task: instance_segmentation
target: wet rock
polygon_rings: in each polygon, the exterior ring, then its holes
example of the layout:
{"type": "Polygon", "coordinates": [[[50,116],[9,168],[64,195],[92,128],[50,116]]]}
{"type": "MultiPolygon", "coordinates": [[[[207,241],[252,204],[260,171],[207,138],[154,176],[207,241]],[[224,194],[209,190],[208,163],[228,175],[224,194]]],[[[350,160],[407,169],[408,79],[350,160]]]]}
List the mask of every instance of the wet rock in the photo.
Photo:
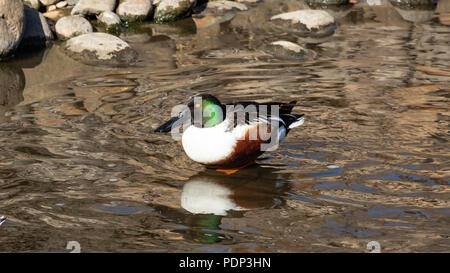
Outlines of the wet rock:
{"type": "Polygon", "coordinates": [[[56,5],[57,8],[60,9],[66,7],[68,5],[67,1],[60,1],[62,2],[58,2],[56,5]]]}
{"type": "Polygon", "coordinates": [[[434,14],[437,4],[437,0],[390,0],[390,2],[394,7],[395,9],[405,21],[417,23],[425,22],[430,20],[433,18],[434,14]]]}
{"type": "Polygon", "coordinates": [[[58,21],[61,18],[67,15],[64,11],[65,10],[58,9],[56,10],[43,13],[43,16],[54,21],[58,21]]]}
{"type": "Polygon", "coordinates": [[[344,5],[349,4],[349,0],[308,0],[305,2],[309,5],[344,5]]]}
{"type": "Polygon", "coordinates": [[[328,2],[325,0],[321,0],[323,1],[307,1],[307,5],[312,9],[324,10],[325,11],[331,15],[337,20],[343,18],[349,14],[354,6],[354,5],[348,3],[348,1],[327,1],[331,3],[334,2],[339,4],[324,4],[320,2],[328,2]]]}
{"type": "Polygon", "coordinates": [[[158,23],[174,21],[181,18],[188,16],[191,12],[192,8],[195,4],[197,0],[161,0],[158,4],[154,16],[154,20],[158,23]]]}
{"type": "Polygon", "coordinates": [[[75,6],[72,11],[72,15],[97,15],[105,11],[113,11],[116,5],[116,0],[80,0],[75,6]]]}
{"type": "Polygon", "coordinates": [[[59,39],[63,40],[72,38],[76,36],[93,32],[93,28],[89,21],[82,17],[78,16],[65,16],[58,20],[55,26],[56,33],[59,39]]]}
{"type": "Polygon", "coordinates": [[[409,9],[418,7],[423,6],[436,6],[438,2],[438,0],[390,0],[390,3],[394,6],[405,9],[409,9]]]}
{"type": "Polygon", "coordinates": [[[59,1],[61,0],[38,0],[40,1],[42,5],[47,6],[53,5],[54,4],[58,2],[59,1]]]}
{"type": "Polygon", "coordinates": [[[199,7],[195,9],[195,13],[197,14],[206,15],[221,15],[225,13],[236,11],[243,11],[248,10],[248,7],[244,4],[230,1],[220,0],[218,1],[214,1],[212,2],[210,1],[199,7]]]}
{"type": "Polygon", "coordinates": [[[27,0],[23,1],[25,5],[26,5],[36,10],[39,10],[40,6],[41,5],[39,0],[27,0]]]}
{"type": "Polygon", "coordinates": [[[48,12],[52,11],[56,10],[56,8],[57,10],[56,5],[51,5],[47,7],[47,11],[50,11],[48,12]]]}
{"type": "Polygon", "coordinates": [[[49,45],[54,38],[53,34],[47,22],[47,20],[42,14],[35,10],[27,6],[24,7],[26,21],[26,25],[24,33],[22,40],[20,44],[20,49],[40,49],[44,48],[49,45]]]}
{"type": "Polygon", "coordinates": [[[131,22],[140,21],[145,21],[153,10],[153,8],[151,0],[123,0],[119,5],[117,9],[117,13],[123,21],[131,22]]]}
{"type": "Polygon", "coordinates": [[[107,27],[113,27],[119,25],[120,25],[121,21],[118,15],[115,13],[111,11],[105,11],[107,12],[103,12],[96,18],[100,21],[99,22],[103,24],[107,27]]]}
{"type": "Polygon", "coordinates": [[[293,12],[283,13],[272,17],[271,20],[275,29],[292,33],[298,36],[307,43],[318,43],[326,41],[328,37],[332,36],[336,28],[335,18],[325,11],[321,10],[299,10],[293,12]]]}
{"type": "Polygon", "coordinates": [[[264,51],[276,57],[284,59],[311,59],[316,55],[314,51],[304,48],[297,44],[288,41],[284,41],[280,40],[281,41],[275,41],[268,45],[263,46],[263,51],[264,51]]]}
{"type": "Polygon", "coordinates": [[[115,36],[104,33],[89,33],[72,38],[66,42],[64,49],[65,53],[76,60],[86,64],[93,65],[124,66],[129,65],[137,61],[137,52],[130,47],[126,42],[115,36]]]}
{"type": "Polygon", "coordinates": [[[18,46],[22,38],[25,27],[24,5],[21,0],[0,0],[0,59],[4,58],[7,56],[11,55],[18,46]]]}

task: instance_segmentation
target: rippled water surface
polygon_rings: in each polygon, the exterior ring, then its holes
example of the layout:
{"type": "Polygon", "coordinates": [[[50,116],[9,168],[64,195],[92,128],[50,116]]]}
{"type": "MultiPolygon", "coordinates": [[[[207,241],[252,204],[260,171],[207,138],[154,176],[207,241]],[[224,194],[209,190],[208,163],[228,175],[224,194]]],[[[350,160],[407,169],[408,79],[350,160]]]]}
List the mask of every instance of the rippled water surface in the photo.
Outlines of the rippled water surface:
{"type": "Polygon", "coordinates": [[[330,40],[319,45],[307,45],[318,54],[309,61],[293,61],[275,58],[259,50],[262,44],[281,39],[296,41],[290,34],[271,31],[266,25],[271,15],[307,7],[302,1],[273,1],[267,0],[233,16],[187,19],[176,25],[147,25],[147,32],[121,34],[140,54],[139,64],[128,68],[110,68],[85,66],[64,56],[58,43],[45,51],[0,67],[0,214],[8,218],[0,227],[0,252],[64,252],[68,241],[79,241],[82,252],[365,252],[369,241],[378,241],[383,252],[418,251],[450,251],[450,147],[449,143],[450,107],[450,27],[439,23],[439,6],[427,22],[412,22],[404,19],[399,11],[388,4],[377,6],[360,4],[332,13],[337,17],[338,29],[330,40]],[[185,102],[189,97],[199,93],[211,93],[225,102],[236,100],[255,100],[261,102],[298,100],[294,112],[305,113],[305,124],[290,133],[277,151],[266,153],[256,165],[228,176],[192,162],[185,155],[180,144],[168,135],[152,133],[152,129],[168,119],[172,106],[185,102]]]}

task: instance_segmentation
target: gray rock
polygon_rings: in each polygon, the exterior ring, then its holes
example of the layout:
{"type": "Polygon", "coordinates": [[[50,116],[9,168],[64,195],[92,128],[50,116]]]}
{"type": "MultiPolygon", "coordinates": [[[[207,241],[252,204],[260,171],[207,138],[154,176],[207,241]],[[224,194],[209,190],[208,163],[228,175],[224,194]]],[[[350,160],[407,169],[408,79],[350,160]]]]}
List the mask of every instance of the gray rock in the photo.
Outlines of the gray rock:
{"type": "Polygon", "coordinates": [[[116,5],[116,0],[80,0],[75,6],[72,11],[71,15],[97,15],[105,11],[113,11],[116,5]]]}
{"type": "Polygon", "coordinates": [[[66,7],[68,5],[67,1],[60,1],[62,2],[58,2],[56,5],[56,7],[60,9],[66,7]]]}
{"type": "Polygon", "coordinates": [[[82,17],[78,16],[65,16],[58,20],[55,26],[56,33],[58,38],[62,40],[69,39],[76,36],[93,32],[93,28],[89,21],[82,17]]]}
{"type": "Polygon", "coordinates": [[[60,1],[61,0],[38,0],[40,1],[42,5],[47,6],[53,5],[54,4],[60,1]]]}
{"type": "Polygon", "coordinates": [[[49,45],[54,38],[53,34],[47,22],[47,20],[42,14],[35,10],[27,6],[24,7],[26,21],[26,25],[23,37],[19,47],[22,49],[40,49],[44,48],[49,45]]]}
{"type": "Polygon", "coordinates": [[[121,22],[121,21],[118,15],[115,13],[111,11],[105,11],[107,12],[102,12],[97,18],[99,22],[103,24],[107,27],[110,27],[119,25],[121,22]]]}
{"type": "Polygon", "coordinates": [[[127,66],[137,61],[137,52],[130,47],[126,42],[115,36],[104,33],[89,33],[72,38],[65,43],[64,50],[66,54],[74,59],[89,65],[127,66]]]}
{"type": "Polygon", "coordinates": [[[349,4],[349,0],[307,0],[306,3],[311,6],[320,5],[344,5],[349,4]]]}
{"type": "Polygon", "coordinates": [[[436,6],[438,2],[438,0],[390,0],[390,3],[395,6],[404,9],[410,9],[423,6],[436,6]]]}
{"type": "Polygon", "coordinates": [[[22,0],[0,0],[0,59],[7,57],[9,55],[11,55],[18,46],[23,36],[24,31],[25,27],[24,6],[22,0]]]}
{"type": "Polygon", "coordinates": [[[201,7],[201,11],[199,14],[203,16],[204,15],[221,15],[225,13],[236,11],[244,11],[248,10],[248,7],[244,4],[231,1],[222,0],[218,0],[220,1],[207,2],[204,7],[201,7]]]}
{"type": "Polygon", "coordinates": [[[53,11],[57,9],[56,5],[50,5],[48,6],[47,7],[47,11],[49,12],[53,11]]]}
{"type": "Polygon", "coordinates": [[[76,6],[74,5],[78,4],[79,0],[67,0],[68,5],[72,6],[76,6]]]}
{"type": "Polygon", "coordinates": [[[36,10],[39,10],[40,6],[41,5],[39,0],[25,0],[23,1],[25,5],[27,5],[32,8],[36,10]]]}
{"type": "Polygon", "coordinates": [[[151,0],[125,0],[120,3],[117,9],[117,13],[123,21],[131,22],[140,21],[145,21],[153,10],[153,8],[151,0]]]}
{"type": "Polygon", "coordinates": [[[292,33],[309,43],[319,43],[325,41],[329,37],[333,35],[336,28],[335,18],[325,11],[321,10],[298,10],[293,12],[284,13],[274,16],[270,19],[275,29],[292,33]]]}
{"type": "Polygon", "coordinates": [[[287,41],[283,41],[279,41],[273,42],[268,45],[263,46],[263,51],[264,51],[278,58],[285,59],[311,59],[316,55],[314,51],[304,48],[297,44],[287,41]]]}
{"type": "Polygon", "coordinates": [[[197,0],[161,0],[158,4],[154,16],[154,20],[158,23],[174,21],[187,16],[191,13],[192,8],[195,4],[197,0]]]}

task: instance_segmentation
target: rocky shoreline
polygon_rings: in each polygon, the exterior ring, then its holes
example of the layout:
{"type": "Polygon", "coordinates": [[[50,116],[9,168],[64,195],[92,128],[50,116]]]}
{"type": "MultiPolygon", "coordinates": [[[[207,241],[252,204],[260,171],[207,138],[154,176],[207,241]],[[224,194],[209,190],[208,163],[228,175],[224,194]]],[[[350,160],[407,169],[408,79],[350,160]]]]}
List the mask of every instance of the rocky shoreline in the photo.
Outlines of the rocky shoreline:
{"type": "MultiPolygon", "coordinates": [[[[39,50],[52,44],[52,41],[58,40],[65,43],[62,48],[65,53],[76,60],[89,65],[124,66],[135,64],[138,57],[137,53],[120,35],[121,29],[140,28],[139,24],[149,22],[160,25],[163,30],[165,25],[191,16],[198,21],[206,17],[215,17],[218,21],[233,17],[227,15],[249,10],[252,6],[258,4],[260,0],[238,0],[234,1],[218,0],[214,1],[198,0],[39,0],[0,0],[0,61],[4,62],[23,51],[39,50]]],[[[316,44],[325,42],[331,38],[338,27],[335,20],[341,14],[335,11],[359,2],[357,0],[306,0],[310,8],[277,14],[271,17],[268,23],[270,31],[285,32],[297,37],[297,41],[272,40],[259,47],[265,52],[279,58],[304,59],[313,58],[316,53],[304,48],[304,44],[316,44]]],[[[416,7],[426,16],[426,10],[434,10],[438,0],[389,0],[398,11],[407,21],[416,7]]],[[[364,0],[370,5],[379,0],[364,0]]]]}

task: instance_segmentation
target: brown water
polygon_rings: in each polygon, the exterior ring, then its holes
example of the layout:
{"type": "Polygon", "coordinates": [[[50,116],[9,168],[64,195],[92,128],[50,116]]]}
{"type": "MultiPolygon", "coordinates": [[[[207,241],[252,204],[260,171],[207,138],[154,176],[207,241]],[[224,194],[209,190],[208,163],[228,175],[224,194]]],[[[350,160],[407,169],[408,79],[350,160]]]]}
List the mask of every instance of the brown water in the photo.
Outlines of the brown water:
{"type": "Polygon", "coordinates": [[[266,24],[271,15],[306,7],[302,1],[265,1],[233,17],[188,19],[175,26],[148,26],[147,32],[121,34],[140,54],[139,64],[129,68],[108,68],[84,66],[64,56],[58,44],[32,58],[25,58],[0,67],[0,214],[8,218],[0,228],[0,252],[66,252],[67,241],[78,241],[83,252],[368,252],[366,246],[369,241],[379,241],[382,252],[450,252],[450,147],[449,143],[450,97],[450,27],[439,23],[439,10],[447,9],[442,3],[426,22],[407,22],[391,5],[375,6],[360,4],[337,14],[338,30],[327,43],[307,46],[318,53],[315,59],[307,61],[280,60],[266,55],[259,50],[261,44],[280,39],[296,40],[287,34],[267,31],[266,24]],[[222,100],[299,101],[293,112],[305,113],[306,124],[290,133],[278,150],[264,155],[258,165],[228,176],[205,168],[189,160],[178,143],[168,135],[151,133],[154,128],[169,117],[172,106],[182,103],[196,93],[211,93],[222,100]]]}

